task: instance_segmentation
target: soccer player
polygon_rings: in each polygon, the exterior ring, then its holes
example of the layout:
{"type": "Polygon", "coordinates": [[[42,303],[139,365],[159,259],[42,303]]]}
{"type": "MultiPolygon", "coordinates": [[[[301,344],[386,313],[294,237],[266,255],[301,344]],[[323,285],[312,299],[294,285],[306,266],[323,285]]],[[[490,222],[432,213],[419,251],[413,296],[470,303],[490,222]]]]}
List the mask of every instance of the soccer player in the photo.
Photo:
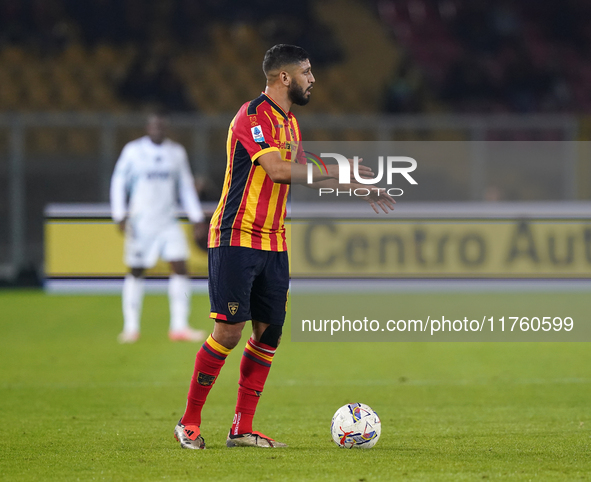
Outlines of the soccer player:
{"type": "MultiPolygon", "coordinates": [[[[238,344],[246,322],[252,319],[252,333],[241,358],[238,396],[233,422],[226,442],[226,446],[285,447],[285,444],[252,429],[253,418],[280,340],[286,312],[289,278],[284,222],[289,183],[306,183],[306,166],[297,162],[302,154],[299,125],[290,110],[292,105],[307,105],[315,81],[307,53],[300,47],[280,44],[268,50],[262,63],[267,82],[265,92],[240,108],[230,125],[227,143],[228,162],[221,199],[210,223],[209,238],[209,291],[214,329],[197,354],[185,412],[173,431],[182,448],[204,449],[205,443],[200,431],[202,407],[229,353],[238,344]]],[[[329,167],[329,174],[320,177],[315,185],[336,186],[337,165],[329,167]]],[[[377,203],[385,212],[393,207],[393,200],[386,196],[380,198],[373,193],[368,200],[374,208],[377,203]]]]}
{"type": "Polygon", "coordinates": [[[194,227],[193,231],[196,239],[206,236],[207,226],[204,222],[204,215],[196,192],[185,148],[166,137],[167,117],[161,113],[155,113],[148,116],[146,128],[147,135],[128,143],[124,148],[116,164],[112,178],[110,192],[112,217],[125,237],[125,263],[131,270],[124,280],[122,298],[124,324],[123,331],[118,337],[119,343],[134,343],[140,335],[140,320],[144,291],[144,270],[155,265],[159,257],[170,263],[171,271],[168,288],[170,311],[169,338],[173,341],[203,341],[206,332],[190,328],[188,323],[191,290],[186,261],[189,255],[189,249],[176,214],[179,199],[194,227]]]}

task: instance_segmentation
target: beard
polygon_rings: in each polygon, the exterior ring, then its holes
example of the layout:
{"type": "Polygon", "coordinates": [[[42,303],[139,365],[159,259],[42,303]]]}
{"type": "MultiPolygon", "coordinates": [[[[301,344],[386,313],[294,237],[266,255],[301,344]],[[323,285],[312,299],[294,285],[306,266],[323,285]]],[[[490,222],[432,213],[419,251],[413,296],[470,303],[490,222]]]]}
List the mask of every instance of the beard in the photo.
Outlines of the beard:
{"type": "Polygon", "coordinates": [[[305,95],[306,93],[303,88],[294,82],[292,82],[289,87],[288,91],[288,95],[289,99],[293,104],[303,106],[309,102],[310,98],[305,95]]]}

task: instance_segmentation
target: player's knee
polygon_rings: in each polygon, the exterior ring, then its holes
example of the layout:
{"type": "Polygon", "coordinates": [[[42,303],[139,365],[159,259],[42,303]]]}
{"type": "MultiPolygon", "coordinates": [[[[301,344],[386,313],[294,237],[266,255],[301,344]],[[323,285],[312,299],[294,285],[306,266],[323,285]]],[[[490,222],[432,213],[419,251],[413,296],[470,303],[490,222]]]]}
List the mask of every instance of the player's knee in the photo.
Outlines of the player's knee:
{"type": "Polygon", "coordinates": [[[216,321],[212,335],[215,340],[216,341],[226,348],[231,349],[235,348],[240,341],[242,334],[242,330],[245,323],[230,324],[216,318],[216,321]]]}
{"type": "Polygon", "coordinates": [[[130,271],[131,275],[137,278],[143,276],[144,270],[143,268],[132,268],[130,271]]]}
{"type": "Polygon", "coordinates": [[[277,348],[280,342],[282,333],[282,326],[274,325],[269,325],[262,334],[259,341],[265,344],[274,348],[277,348]]]}
{"type": "Polygon", "coordinates": [[[236,333],[232,333],[230,334],[226,334],[224,340],[221,344],[225,347],[229,349],[233,349],[237,346],[241,339],[241,333],[237,334],[236,333]]]}
{"type": "Polygon", "coordinates": [[[221,336],[214,336],[215,341],[224,347],[230,350],[234,349],[238,344],[242,336],[227,333],[221,336]]]}

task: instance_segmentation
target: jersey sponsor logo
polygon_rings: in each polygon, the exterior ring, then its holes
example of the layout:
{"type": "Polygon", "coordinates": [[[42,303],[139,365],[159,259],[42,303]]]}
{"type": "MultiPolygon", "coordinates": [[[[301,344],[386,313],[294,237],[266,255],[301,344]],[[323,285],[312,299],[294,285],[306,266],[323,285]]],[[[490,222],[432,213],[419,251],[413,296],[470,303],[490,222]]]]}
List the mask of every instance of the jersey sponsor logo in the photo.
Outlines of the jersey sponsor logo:
{"type": "Polygon", "coordinates": [[[152,180],[164,180],[168,179],[171,175],[171,173],[167,171],[148,171],[146,174],[147,179],[152,180]]]}
{"type": "Polygon", "coordinates": [[[257,125],[253,127],[251,127],[251,131],[253,136],[254,141],[258,143],[264,143],[265,141],[264,135],[260,126],[261,125],[257,125]]]}
{"type": "Polygon", "coordinates": [[[228,302],[228,308],[231,314],[234,315],[237,313],[239,307],[239,303],[237,302],[228,302]]]}

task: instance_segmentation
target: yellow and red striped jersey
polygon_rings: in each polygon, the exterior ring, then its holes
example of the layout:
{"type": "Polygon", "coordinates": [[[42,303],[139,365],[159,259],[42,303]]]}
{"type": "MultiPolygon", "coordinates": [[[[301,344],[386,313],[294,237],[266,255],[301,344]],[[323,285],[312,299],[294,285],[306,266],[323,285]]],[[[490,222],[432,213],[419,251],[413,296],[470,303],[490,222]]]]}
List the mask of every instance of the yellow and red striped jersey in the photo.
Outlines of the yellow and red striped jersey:
{"type": "Polygon", "coordinates": [[[211,220],[208,246],[212,248],[223,246],[240,246],[269,251],[287,251],[284,222],[289,185],[274,183],[257,161],[260,156],[269,152],[278,151],[283,161],[292,162],[302,158],[301,137],[299,127],[294,115],[290,112],[286,112],[265,93],[257,98],[243,105],[230,124],[227,141],[227,165],[221,199],[211,220]]]}

